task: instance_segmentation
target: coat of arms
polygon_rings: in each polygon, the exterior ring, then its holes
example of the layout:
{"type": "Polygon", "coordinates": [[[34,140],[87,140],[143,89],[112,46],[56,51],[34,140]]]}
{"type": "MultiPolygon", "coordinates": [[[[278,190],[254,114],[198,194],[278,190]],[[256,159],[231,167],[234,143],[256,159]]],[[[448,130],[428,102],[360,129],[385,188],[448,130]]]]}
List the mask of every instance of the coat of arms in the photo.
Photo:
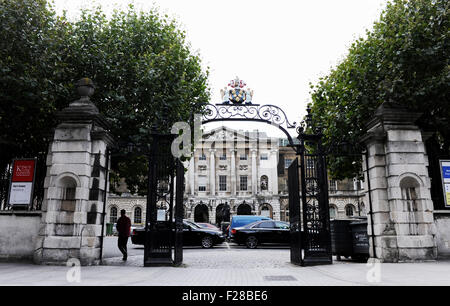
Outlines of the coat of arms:
{"type": "Polygon", "coordinates": [[[234,104],[241,104],[243,103],[248,104],[252,104],[253,91],[249,88],[245,88],[246,84],[242,79],[241,81],[237,76],[236,79],[230,81],[227,88],[221,89],[222,103],[224,104],[228,104],[231,102],[234,104]]]}

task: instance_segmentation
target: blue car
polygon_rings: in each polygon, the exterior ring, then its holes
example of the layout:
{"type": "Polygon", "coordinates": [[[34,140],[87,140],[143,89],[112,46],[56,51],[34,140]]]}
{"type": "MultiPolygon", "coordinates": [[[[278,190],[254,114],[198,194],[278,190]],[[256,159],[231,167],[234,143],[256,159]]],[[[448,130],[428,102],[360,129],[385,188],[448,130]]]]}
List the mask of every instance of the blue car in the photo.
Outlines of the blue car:
{"type": "Polygon", "coordinates": [[[231,223],[229,227],[228,234],[228,238],[231,240],[236,231],[235,232],[235,228],[240,227],[242,227],[251,223],[264,220],[272,220],[271,218],[263,216],[247,215],[238,215],[232,217],[231,223]]]}

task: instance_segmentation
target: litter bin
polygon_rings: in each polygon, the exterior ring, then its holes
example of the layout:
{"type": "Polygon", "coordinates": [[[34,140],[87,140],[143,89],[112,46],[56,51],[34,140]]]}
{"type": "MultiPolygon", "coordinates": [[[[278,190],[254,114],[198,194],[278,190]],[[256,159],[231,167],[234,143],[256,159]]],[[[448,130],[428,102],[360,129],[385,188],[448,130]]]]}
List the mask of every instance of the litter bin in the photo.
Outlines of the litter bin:
{"type": "Polygon", "coordinates": [[[367,219],[361,219],[363,220],[354,221],[350,223],[351,232],[352,236],[352,246],[353,250],[352,259],[360,261],[366,261],[369,257],[369,241],[367,229],[368,224],[367,219]]]}
{"type": "Polygon", "coordinates": [[[107,223],[106,226],[106,235],[108,236],[112,236],[113,234],[113,225],[115,224],[111,223],[107,223]]]}
{"type": "Polygon", "coordinates": [[[352,232],[350,226],[351,220],[344,219],[346,220],[331,220],[330,222],[331,238],[332,254],[337,256],[337,260],[341,260],[341,256],[349,257],[353,255],[352,236],[352,232]]]}

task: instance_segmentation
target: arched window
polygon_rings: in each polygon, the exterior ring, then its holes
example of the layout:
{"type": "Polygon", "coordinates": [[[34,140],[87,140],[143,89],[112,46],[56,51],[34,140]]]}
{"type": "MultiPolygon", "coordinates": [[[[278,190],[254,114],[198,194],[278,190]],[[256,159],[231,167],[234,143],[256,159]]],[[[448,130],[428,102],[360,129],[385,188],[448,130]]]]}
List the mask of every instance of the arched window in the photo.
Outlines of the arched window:
{"type": "Polygon", "coordinates": [[[261,176],[261,190],[268,190],[268,177],[266,175],[262,175],[264,176],[261,176]]]}
{"type": "Polygon", "coordinates": [[[351,204],[345,206],[345,208],[346,216],[349,217],[353,216],[354,214],[354,209],[353,205],[349,205],[351,204]]]}
{"type": "Polygon", "coordinates": [[[409,177],[404,177],[400,183],[402,194],[402,198],[406,203],[407,220],[409,224],[409,229],[410,235],[419,235],[418,228],[417,217],[416,215],[418,211],[417,201],[419,197],[418,194],[419,184],[415,178],[409,177]]]}
{"type": "Polygon", "coordinates": [[[110,223],[116,223],[117,221],[117,208],[114,206],[110,208],[110,223]]]}
{"type": "Polygon", "coordinates": [[[139,207],[135,207],[134,212],[134,223],[137,224],[141,224],[142,222],[142,209],[139,207]]]}
{"type": "Polygon", "coordinates": [[[329,211],[330,219],[336,219],[337,215],[337,207],[335,205],[331,204],[330,203],[329,211]]]}

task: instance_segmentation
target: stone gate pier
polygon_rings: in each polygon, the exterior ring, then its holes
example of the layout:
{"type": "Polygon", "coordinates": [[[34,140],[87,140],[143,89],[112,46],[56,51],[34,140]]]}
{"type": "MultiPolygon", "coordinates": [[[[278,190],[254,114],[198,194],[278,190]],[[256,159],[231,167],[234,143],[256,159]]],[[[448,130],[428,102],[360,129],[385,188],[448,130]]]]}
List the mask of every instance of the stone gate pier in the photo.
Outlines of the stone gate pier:
{"type": "Polygon", "coordinates": [[[100,259],[103,216],[102,215],[106,192],[108,188],[106,176],[109,165],[107,150],[113,141],[108,132],[109,128],[108,124],[95,105],[89,100],[94,91],[94,86],[90,79],[85,78],[77,82],[77,90],[80,98],[58,113],[59,124],[55,129],[54,138],[49,148],[47,159],[47,172],[45,182],[45,193],[42,208],[42,215],[34,253],[34,262],[40,264],[65,264],[69,258],[78,258],[83,265],[94,264],[100,259]]]}
{"type": "Polygon", "coordinates": [[[433,215],[433,204],[430,192],[430,179],[428,173],[428,158],[424,144],[426,136],[415,123],[421,114],[411,112],[392,103],[383,103],[376,111],[372,120],[366,125],[367,133],[362,140],[368,150],[363,162],[363,169],[366,176],[365,183],[365,189],[369,191],[366,195],[366,203],[372,203],[372,215],[368,217],[369,222],[368,231],[370,237],[373,228],[374,239],[369,238],[371,256],[379,259],[384,262],[391,262],[431,260],[436,259],[437,255],[436,238],[436,230],[433,215]]]}

